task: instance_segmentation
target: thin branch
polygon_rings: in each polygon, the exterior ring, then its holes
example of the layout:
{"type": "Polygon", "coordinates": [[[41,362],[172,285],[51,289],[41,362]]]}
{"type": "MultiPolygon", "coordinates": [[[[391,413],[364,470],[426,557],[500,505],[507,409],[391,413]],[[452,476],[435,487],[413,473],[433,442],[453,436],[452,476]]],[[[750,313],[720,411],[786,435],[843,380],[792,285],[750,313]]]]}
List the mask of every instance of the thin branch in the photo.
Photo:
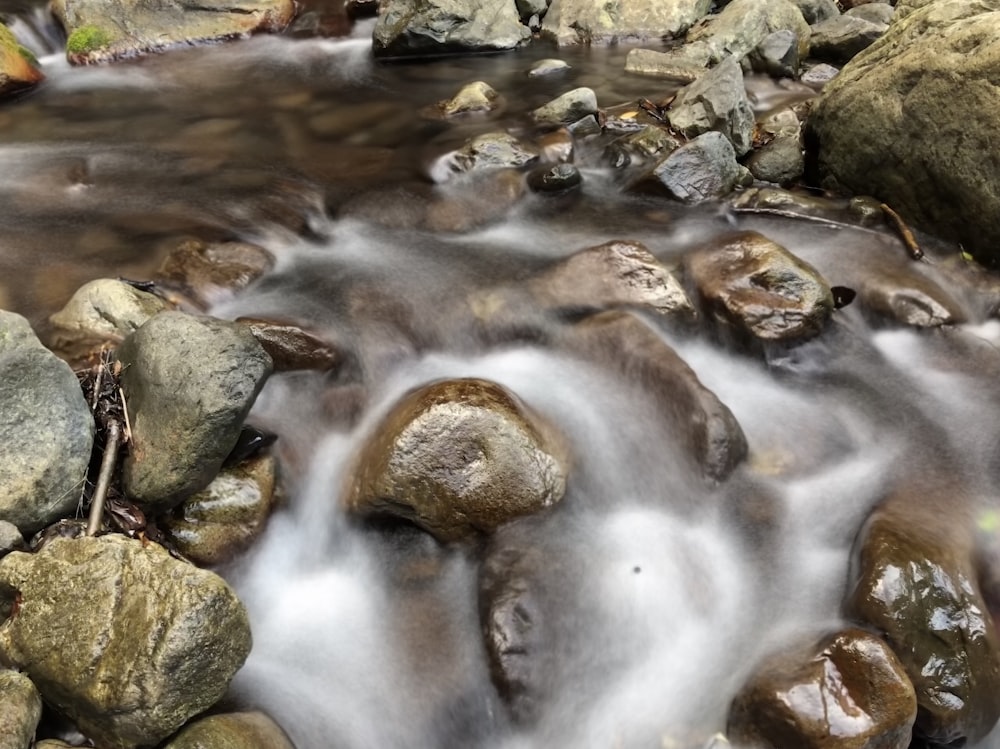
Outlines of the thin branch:
{"type": "Polygon", "coordinates": [[[120,443],[121,431],[117,422],[113,421],[108,426],[107,436],[101,465],[97,483],[91,502],[86,533],[87,536],[95,536],[100,527],[102,521],[105,501],[117,460],[117,455],[120,443]]]}
{"type": "Polygon", "coordinates": [[[881,203],[880,207],[889,222],[899,235],[908,253],[913,260],[918,261],[924,259],[924,253],[917,242],[912,232],[900,215],[885,203],[881,203]]]}

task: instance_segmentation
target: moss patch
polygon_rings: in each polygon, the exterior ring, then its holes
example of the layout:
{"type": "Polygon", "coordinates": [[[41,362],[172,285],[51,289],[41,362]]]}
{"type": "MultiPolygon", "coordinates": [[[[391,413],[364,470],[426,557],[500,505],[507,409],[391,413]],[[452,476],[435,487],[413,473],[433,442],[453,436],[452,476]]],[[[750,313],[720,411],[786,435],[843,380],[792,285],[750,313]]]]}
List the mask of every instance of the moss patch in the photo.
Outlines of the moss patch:
{"type": "Polygon", "coordinates": [[[107,32],[97,26],[87,25],[74,30],[68,37],[66,48],[68,53],[74,55],[84,55],[102,48],[109,44],[111,37],[107,32]]]}
{"type": "Polygon", "coordinates": [[[39,63],[37,57],[28,49],[22,46],[18,46],[17,50],[20,55],[33,66],[38,67],[39,63]]]}

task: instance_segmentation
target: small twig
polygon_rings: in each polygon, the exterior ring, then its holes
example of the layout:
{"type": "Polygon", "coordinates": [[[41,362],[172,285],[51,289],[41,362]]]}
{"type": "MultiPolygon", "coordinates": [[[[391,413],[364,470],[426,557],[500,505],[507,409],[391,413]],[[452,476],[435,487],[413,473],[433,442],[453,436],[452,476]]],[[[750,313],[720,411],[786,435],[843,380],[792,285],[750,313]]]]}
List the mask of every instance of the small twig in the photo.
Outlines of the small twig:
{"type": "Polygon", "coordinates": [[[121,431],[117,422],[112,421],[108,427],[103,457],[97,483],[92,497],[86,532],[86,536],[95,536],[101,525],[105,501],[116,464],[121,435],[121,431]]]}
{"type": "Polygon", "coordinates": [[[750,214],[770,215],[793,219],[804,220],[816,223],[838,229],[857,228],[849,224],[829,219],[777,208],[745,206],[741,207],[732,207],[733,212],[737,213],[750,214]]]}
{"type": "Polygon", "coordinates": [[[100,399],[100,395],[105,367],[103,357],[98,364],[93,386],[91,408],[92,412],[95,412],[100,399]]]}
{"type": "Polygon", "coordinates": [[[126,400],[122,389],[119,385],[117,389],[122,407],[122,411],[124,422],[125,431],[124,436],[124,440],[127,444],[132,442],[132,430],[126,400]]]}
{"type": "Polygon", "coordinates": [[[886,217],[900,237],[908,253],[913,260],[919,261],[924,259],[924,253],[918,244],[912,232],[900,215],[886,204],[881,202],[880,207],[886,217]]]}

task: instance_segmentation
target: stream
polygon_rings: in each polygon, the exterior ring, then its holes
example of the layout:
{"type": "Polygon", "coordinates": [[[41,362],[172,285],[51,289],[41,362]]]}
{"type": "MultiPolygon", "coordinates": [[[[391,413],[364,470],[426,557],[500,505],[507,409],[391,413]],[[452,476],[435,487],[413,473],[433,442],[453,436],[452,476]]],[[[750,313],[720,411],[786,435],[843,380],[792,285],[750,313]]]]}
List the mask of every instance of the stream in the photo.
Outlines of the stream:
{"type": "MultiPolygon", "coordinates": [[[[627,48],[558,50],[540,43],[503,55],[377,65],[370,56],[371,22],[359,22],[343,39],[274,36],[172,52],[108,66],[71,68],[59,50],[60,38],[38,6],[10,7],[17,35],[39,53],[47,79],[34,93],[0,105],[0,304],[40,326],[87,280],[105,277],[147,278],[182,240],[254,242],[275,256],[275,268],[237,295],[220,294],[210,313],[229,320],[243,315],[293,320],[357,355],[349,371],[274,374],[255,406],[250,421],[278,434],[286,502],[251,551],[221,569],[250,611],[255,647],[234,684],[231,702],[267,710],[301,749],[533,749],[706,746],[725,727],[729,703],[760,658],[788,642],[839,628],[857,531],[894,481],[913,474],[960,481],[977,514],[1000,509],[1000,320],[987,316],[976,294],[943,269],[958,249],[925,237],[930,263],[914,264],[891,229],[738,213],[718,202],[691,206],[625,191],[606,157],[606,138],[579,139],[574,160],[584,179],[572,195],[527,194],[488,220],[468,222],[467,183],[432,183],[436,160],[475,134],[491,131],[531,132],[527,112],[575,86],[591,86],[602,106],[669,96],[678,85],[622,73],[627,48]],[[736,230],[759,231],[815,267],[830,284],[858,289],[870,274],[932,279],[950,294],[970,322],[922,331],[872,318],[856,303],[837,310],[825,334],[794,348],[753,356],[701,331],[657,330],[736,417],[751,447],[747,464],[733,479],[715,487],[693,475],[644,382],[624,380],[608,356],[582,360],[529,339],[481,336],[467,301],[483,290],[521,282],[559,258],[616,239],[639,240],[668,268],[690,250],[736,230]],[[350,521],[340,505],[357,452],[401,395],[433,380],[476,376],[502,384],[559,431],[573,457],[565,498],[555,509],[504,528],[485,546],[442,545],[408,525],[384,527],[350,521]],[[540,617],[545,688],[534,722],[514,721],[491,681],[480,621],[479,578],[483,557],[504,547],[533,549],[540,557],[532,600],[540,617]],[[468,82],[484,79],[504,97],[500,109],[488,115],[447,121],[430,111],[468,82]],[[525,72],[546,57],[561,57],[573,67],[566,73],[529,79],[525,72]],[[453,198],[458,207],[434,226],[415,218],[453,198]]],[[[812,94],[802,85],[749,76],[748,89],[757,115],[812,94]]],[[[997,729],[978,749],[1000,748],[997,729]]]]}

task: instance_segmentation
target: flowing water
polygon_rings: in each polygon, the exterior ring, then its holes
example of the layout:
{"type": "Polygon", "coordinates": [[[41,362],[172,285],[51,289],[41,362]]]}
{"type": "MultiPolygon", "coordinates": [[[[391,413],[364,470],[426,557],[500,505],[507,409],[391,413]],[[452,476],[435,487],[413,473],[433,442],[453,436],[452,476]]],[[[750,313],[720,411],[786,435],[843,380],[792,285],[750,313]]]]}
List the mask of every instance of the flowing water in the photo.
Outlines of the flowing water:
{"type": "MultiPolygon", "coordinates": [[[[288,500],[255,548],[222,571],[236,586],[251,612],[255,648],[234,686],[235,700],[268,710],[302,749],[481,747],[485,749],[698,746],[724,727],[728,703],[759,658],[791,641],[837,628],[857,530],[893,480],[929,471],[948,477],[986,508],[996,505],[1000,468],[1000,321],[986,319],[978,298],[929,266],[915,268],[890,232],[735,214],[721,206],[682,207],[660,198],[627,195],[602,156],[601,139],[577,143],[584,188],[572,198],[530,194],[494,220],[459,231],[420,229],[412,219],[436,201],[462,197],[469,184],[433,186],[428,177],[437,158],[473,134],[499,129],[528,134],[526,111],[579,84],[593,87],[602,106],[668,95],[669,86],[621,73],[626,49],[561,51],[572,71],[536,81],[524,75],[535,60],[557,54],[543,45],[507,55],[376,66],[370,58],[370,24],[341,39],[271,37],[175,52],[111,66],[71,69],[56,51],[60,39],[43,13],[22,8],[14,30],[42,56],[47,80],[36,92],[0,106],[0,304],[41,324],[87,279],[110,276],[146,278],[182,239],[254,241],[276,256],[276,269],[235,298],[221,295],[211,313],[226,318],[269,315],[296,320],[358,354],[352,372],[276,374],[256,405],[252,421],[278,432],[288,500]],[[708,487],[686,467],[642,382],[623,382],[609,360],[582,361],[531,342],[490,343],[472,325],[467,299],[481,289],[516,283],[558,257],[613,239],[639,239],[668,266],[690,248],[736,228],[759,230],[816,266],[830,283],[857,287],[870,271],[928,275],[949,288],[972,322],[934,333],[873,325],[855,305],[842,309],[821,339],[767,360],[745,356],[701,334],[660,332],[736,416],[752,447],[748,466],[722,487],[708,487]],[[573,457],[566,497],[554,511],[501,530],[488,549],[442,547],[413,529],[350,523],[338,505],[358,449],[390,406],[408,389],[441,378],[471,376],[502,383],[562,433],[573,457]],[[532,595],[543,624],[538,649],[546,694],[533,727],[518,728],[491,684],[478,603],[482,554],[529,547],[541,559],[532,595]],[[500,112],[447,123],[425,110],[472,80],[486,80],[506,98],[500,112]]],[[[754,79],[749,83],[758,112],[805,96],[803,89],[754,79]]]]}

